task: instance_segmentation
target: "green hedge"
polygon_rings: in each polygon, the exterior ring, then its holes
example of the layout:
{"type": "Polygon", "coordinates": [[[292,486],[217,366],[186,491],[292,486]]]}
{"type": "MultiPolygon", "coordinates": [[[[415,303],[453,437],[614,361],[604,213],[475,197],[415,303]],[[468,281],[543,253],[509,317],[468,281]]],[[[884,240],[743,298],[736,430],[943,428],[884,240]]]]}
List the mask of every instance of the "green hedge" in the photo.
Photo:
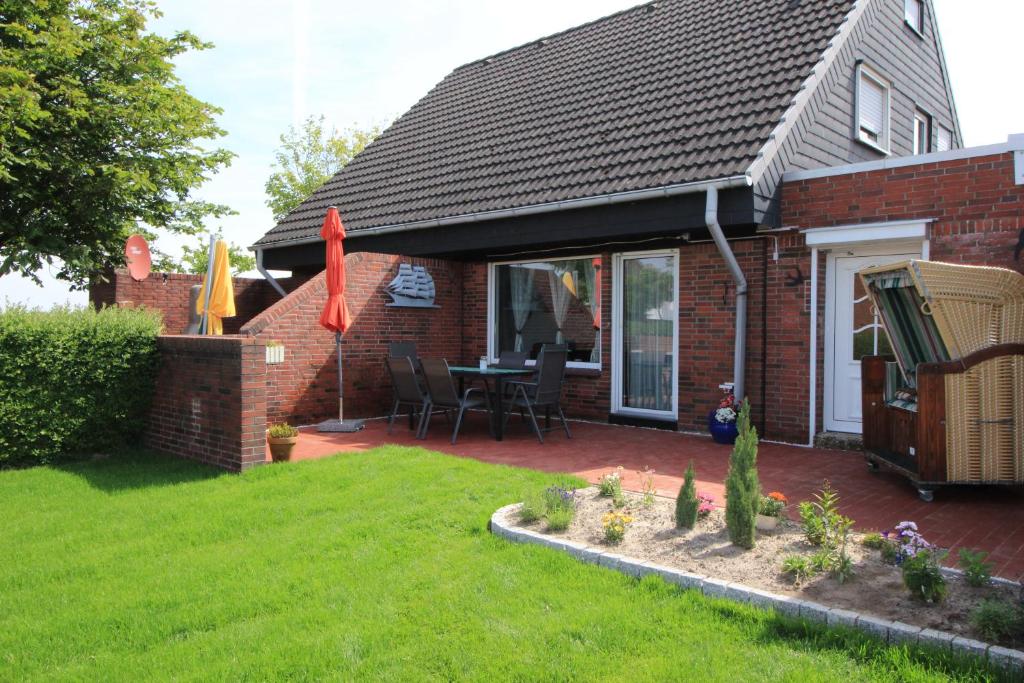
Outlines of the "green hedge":
{"type": "Polygon", "coordinates": [[[97,312],[91,309],[55,309],[47,312],[12,308],[0,312],[0,465],[47,463],[62,457],[106,451],[139,437],[144,426],[144,418],[153,394],[158,361],[156,341],[161,325],[159,316],[151,312],[110,308],[97,312]]]}

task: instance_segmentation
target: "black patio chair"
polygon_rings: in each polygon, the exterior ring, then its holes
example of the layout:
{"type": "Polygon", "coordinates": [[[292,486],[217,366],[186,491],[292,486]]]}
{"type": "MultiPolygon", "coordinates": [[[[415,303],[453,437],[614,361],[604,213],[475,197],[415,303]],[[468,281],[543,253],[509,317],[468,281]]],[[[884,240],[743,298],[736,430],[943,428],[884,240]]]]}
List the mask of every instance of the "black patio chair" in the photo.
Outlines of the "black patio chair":
{"type": "Polygon", "coordinates": [[[518,408],[521,414],[525,411],[529,416],[531,425],[540,442],[544,441],[541,429],[537,421],[535,409],[541,408],[547,411],[552,410],[556,411],[567,437],[572,438],[560,401],[568,351],[564,345],[545,345],[540,351],[537,362],[537,373],[534,381],[514,381],[506,383],[514,388],[511,404],[505,415],[506,424],[512,410],[518,408]]]}
{"type": "Polygon", "coordinates": [[[527,362],[529,356],[527,352],[519,351],[502,351],[499,355],[498,361],[495,367],[502,369],[523,369],[527,367],[527,362]]]}
{"type": "Polygon", "coordinates": [[[429,414],[429,397],[421,387],[416,375],[412,361],[407,357],[393,357],[387,359],[387,364],[391,378],[394,392],[394,403],[388,422],[388,433],[391,433],[395,418],[401,406],[410,406],[410,429],[417,413],[421,416],[416,431],[417,438],[424,438],[419,435],[423,429],[423,425],[429,414]]]}
{"type": "Polygon", "coordinates": [[[491,407],[487,392],[479,388],[467,388],[460,397],[457,391],[447,362],[442,359],[421,359],[421,367],[427,388],[428,402],[420,430],[421,438],[425,438],[433,410],[439,407],[447,416],[449,410],[458,410],[450,443],[455,444],[461,426],[465,411],[469,409],[484,407],[488,414],[488,424],[493,436],[493,427],[491,423],[491,407]],[[479,393],[483,398],[472,398],[474,393],[479,393]]]}

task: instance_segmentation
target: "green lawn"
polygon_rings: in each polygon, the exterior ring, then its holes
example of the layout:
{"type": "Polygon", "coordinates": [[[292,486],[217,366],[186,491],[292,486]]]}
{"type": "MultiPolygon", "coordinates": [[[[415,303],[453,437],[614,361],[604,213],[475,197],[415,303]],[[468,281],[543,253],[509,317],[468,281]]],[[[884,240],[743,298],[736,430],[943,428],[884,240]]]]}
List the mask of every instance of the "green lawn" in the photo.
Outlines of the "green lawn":
{"type": "Polygon", "coordinates": [[[319,461],[264,467],[237,477],[181,461],[140,454],[60,467],[0,472],[0,498],[4,511],[0,547],[0,680],[276,679],[449,680],[738,680],[811,681],[983,679],[967,663],[881,646],[856,634],[830,632],[749,608],[679,590],[651,577],[639,582],[541,547],[512,544],[489,535],[485,524],[495,508],[518,499],[525,489],[553,482],[552,475],[485,464],[417,449],[391,447],[319,461]]]}

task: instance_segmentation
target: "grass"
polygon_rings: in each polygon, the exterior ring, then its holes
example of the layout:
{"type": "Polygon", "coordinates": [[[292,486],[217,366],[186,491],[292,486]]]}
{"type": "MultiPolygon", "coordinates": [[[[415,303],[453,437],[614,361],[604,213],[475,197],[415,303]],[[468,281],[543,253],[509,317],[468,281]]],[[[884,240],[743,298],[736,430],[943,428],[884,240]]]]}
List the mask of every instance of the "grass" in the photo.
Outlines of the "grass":
{"type": "Polygon", "coordinates": [[[554,483],[573,485],[573,479],[455,458],[415,448],[386,447],[361,454],[259,468],[239,476],[223,474],[199,465],[140,453],[75,465],[0,472],[0,496],[5,516],[0,539],[0,680],[282,679],[443,680],[657,680],[890,681],[985,680],[985,672],[967,660],[882,645],[856,633],[832,631],[677,589],[651,576],[640,582],[541,547],[510,544],[486,532],[488,516],[526,491],[554,483]]]}

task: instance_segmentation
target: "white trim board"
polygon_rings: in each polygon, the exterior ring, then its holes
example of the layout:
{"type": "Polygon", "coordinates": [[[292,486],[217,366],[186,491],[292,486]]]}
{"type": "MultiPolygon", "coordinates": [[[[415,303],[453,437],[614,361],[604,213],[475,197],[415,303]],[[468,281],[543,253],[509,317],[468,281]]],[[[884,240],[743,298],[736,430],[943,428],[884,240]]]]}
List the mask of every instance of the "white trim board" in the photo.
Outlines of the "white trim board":
{"type": "Polygon", "coordinates": [[[783,176],[783,182],[791,182],[858,173],[936,163],[1009,153],[1014,152],[1015,156],[1024,150],[1024,134],[1010,135],[1007,142],[983,146],[956,149],[913,156],[893,157],[885,159],[816,169],[787,171],[783,176]]]}
{"type": "Polygon", "coordinates": [[[927,226],[936,220],[934,218],[864,224],[856,224],[800,230],[805,237],[806,245],[813,248],[831,248],[842,245],[857,245],[899,241],[927,239],[927,226]]]}

